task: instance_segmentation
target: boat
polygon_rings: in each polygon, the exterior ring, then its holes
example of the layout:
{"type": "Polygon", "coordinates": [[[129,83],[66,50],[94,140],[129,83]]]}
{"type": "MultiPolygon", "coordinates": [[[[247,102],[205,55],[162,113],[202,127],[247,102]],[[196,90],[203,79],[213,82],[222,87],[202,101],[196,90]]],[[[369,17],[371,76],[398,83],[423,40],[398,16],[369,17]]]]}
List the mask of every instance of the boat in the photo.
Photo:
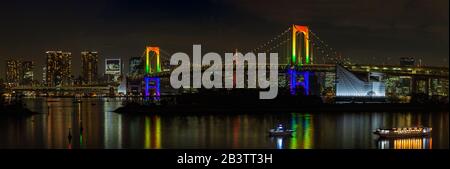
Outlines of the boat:
{"type": "Polygon", "coordinates": [[[288,136],[288,137],[292,136],[292,134],[293,130],[288,129],[284,129],[284,128],[280,123],[277,128],[273,129],[270,129],[269,132],[269,136],[274,137],[284,137],[288,136]]]}
{"type": "Polygon", "coordinates": [[[432,128],[430,127],[404,127],[402,128],[397,128],[385,129],[379,128],[374,131],[374,134],[379,135],[380,138],[395,138],[414,137],[426,137],[432,134],[432,128]]]}

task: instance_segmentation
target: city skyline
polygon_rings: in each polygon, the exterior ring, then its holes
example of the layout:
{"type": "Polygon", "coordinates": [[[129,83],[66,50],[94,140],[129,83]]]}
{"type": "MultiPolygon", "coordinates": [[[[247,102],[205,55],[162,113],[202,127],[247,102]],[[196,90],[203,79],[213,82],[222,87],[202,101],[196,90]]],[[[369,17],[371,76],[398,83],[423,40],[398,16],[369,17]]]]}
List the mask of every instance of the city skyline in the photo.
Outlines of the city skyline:
{"type": "MultiPolygon", "coordinates": [[[[0,34],[3,38],[0,42],[0,57],[5,59],[9,58],[22,57],[26,60],[35,60],[35,77],[40,78],[42,71],[39,66],[44,65],[45,51],[58,50],[72,52],[73,65],[81,65],[81,51],[99,51],[99,60],[110,58],[119,58],[126,62],[132,57],[141,56],[146,46],[154,45],[171,54],[177,52],[190,52],[192,44],[202,44],[205,51],[222,53],[231,52],[236,48],[244,52],[263,43],[292,23],[310,25],[311,29],[331,46],[357,63],[378,63],[390,61],[397,64],[400,57],[413,57],[417,60],[421,59],[424,65],[448,66],[448,1],[398,1],[389,5],[383,12],[377,10],[386,4],[371,1],[365,2],[352,1],[325,3],[304,1],[294,2],[282,1],[277,5],[281,8],[269,8],[274,2],[265,2],[253,7],[251,2],[218,1],[186,2],[181,1],[161,2],[129,1],[114,0],[90,2],[82,1],[59,3],[55,1],[18,1],[4,3],[1,8],[5,23],[0,34]],[[366,5],[354,5],[362,3],[366,5]]],[[[81,68],[74,67],[74,76],[81,75],[81,68]]],[[[0,72],[4,73],[5,69],[4,64],[0,64],[0,72]]],[[[103,62],[99,62],[99,68],[104,67],[103,62]]],[[[99,69],[99,74],[103,74],[103,69],[99,69]]]]}
{"type": "MultiPolygon", "coordinates": [[[[134,64],[130,62],[138,57],[140,60],[146,58],[144,56],[134,57],[127,57],[127,59],[122,59],[122,57],[106,57],[102,59],[99,59],[100,53],[96,51],[81,51],[80,58],[82,64],[77,67],[70,66],[72,70],[73,68],[80,71],[75,73],[71,70],[69,77],[73,75],[73,81],[81,77],[84,84],[86,80],[85,78],[94,79],[92,78],[106,76],[109,74],[104,71],[108,68],[105,63],[108,60],[120,60],[120,64],[122,68],[120,70],[120,74],[127,75],[133,72],[130,66],[134,64]],[[92,64],[94,70],[89,70],[87,73],[83,65],[86,61],[83,61],[85,55],[92,55],[93,52],[95,55],[95,62],[91,63],[91,60],[85,63],[92,64]]],[[[28,68],[28,72],[31,72],[32,80],[41,83],[46,83],[40,80],[44,78],[44,74],[46,75],[42,68],[47,68],[47,62],[42,65],[36,65],[34,60],[26,60],[22,58],[8,58],[3,61],[7,64],[11,61],[17,61],[21,63],[32,62],[31,66],[28,68]]],[[[415,66],[423,64],[421,59],[417,60],[413,57],[401,57],[397,60],[393,60],[393,63],[389,64],[383,63],[381,64],[383,65],[396,66],[394,65],[403,66],[415,66]],[[409,59],[409,63],[405,65],[405,59],[409,59]]],[[[73,56],[72,52],[62,51],[47,51],[44,53],[53,52],[60,52],[67,53],[71,56],[70,61],[73,62],[73,56]]],[[[7,79],[8,74],[5,66],[5,76],[6,76],[4,80],[8,80],[7,79]]],[[[442,66],[425,65],[423,66],[440,67],[442,66]]],[[[0,77],[1,80],[4,77],[0,77]]]]}
{"type": "Polygon", "coordinates": [[[444,161],[441,152],[449,149],[449,0],[245,0],[16,0],[0,3],[0,75],[0,131],[5,139],[0,139],[0,149],[5,149],[5,161],[18,160],[11,164],[37,164],[46,161],[59,167],[86,162],[117,166],[130,166],[137,162],[145,166],[235,168],[277,168],[299,166],[343,163],[346,167],[354,165],[360,168],[366,165],[390,166],[388,162],[404,165],[422,163],[428,166],[444,161]]]}

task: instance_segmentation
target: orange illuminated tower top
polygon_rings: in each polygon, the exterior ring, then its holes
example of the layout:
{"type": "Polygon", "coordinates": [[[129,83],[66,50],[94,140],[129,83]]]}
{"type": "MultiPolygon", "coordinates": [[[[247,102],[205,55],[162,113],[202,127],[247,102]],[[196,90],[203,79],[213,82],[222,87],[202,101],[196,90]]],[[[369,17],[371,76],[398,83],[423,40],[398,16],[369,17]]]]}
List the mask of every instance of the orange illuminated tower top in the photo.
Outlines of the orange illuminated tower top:
{"type": "Polygon", "coordinates": [[[310,52],[309,41],[309,28],[306,26],[297,25],[293,25],[292,28],[292,61],[291,65],[296,65],[311,64],[310,52]],[[304,56],[305,60],[305,63],[303,63],[303,56],[297,56],[297,46],[296,48],[297,33],[302,33],[304,38],[303,38],[305,45],[305,52],[304,56]]]}
{"type": "Polygon", "coordinates": [[[158,47],[153,47],[150,46],[146,47],[146,73],[149,74],[147,73],[154,73],[152,72],[151,72],[150,57],[150,52],[154,52],[156,55],[156,72],[161,72],[160,59],[160,48],[158,47]]]}

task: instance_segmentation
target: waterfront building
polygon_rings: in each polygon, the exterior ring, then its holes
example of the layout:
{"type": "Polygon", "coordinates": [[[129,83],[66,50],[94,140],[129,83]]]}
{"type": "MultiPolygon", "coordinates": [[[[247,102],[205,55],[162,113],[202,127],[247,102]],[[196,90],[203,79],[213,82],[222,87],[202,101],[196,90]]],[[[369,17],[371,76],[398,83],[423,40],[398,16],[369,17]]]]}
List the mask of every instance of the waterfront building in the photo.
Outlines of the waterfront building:
{"type": "Polygon", "coordinates": [[[105,76],[107,77],[108,81],[108,83],[120,83],[121,79],[122,69],[121,59],[105,59],[105,76]]]}
{"type": "Polygon", "coordinates": [[[23,61],[22,63],[21,61],[20,76],[20,85],[24,85],[28,86],[33,84],[34,78],[34,70],[33,72],[34,66],[34,62],[32,61],[23,61]]]}
{"type": "Polygon", "coordinates": [[[83,51],[85,52],[81,52],[82,73],[82,79],[83,83],[82,84],[88,85],[92,85],[96,84],[98,76],[98,52],[92,51],[83,51]]]}
{"type": "Polygon", "coordinates": [[[142,63],[143,63],[142,58],[140,57],[133,57],[129,59],[129,70],[128,75],[131,76],[136,76],[140,74],[143,74],[143,69],[144,67],[142,63]]]}
{"type": "Polygon", "coordinates": [[[71,61],[71,53],[69,52],[57,51],[47,51],[46,54],[47,61],[46,66],[46,85],[50,87],[53,86],[64,86],[71,85],[72,77],[71,66],[72,68],[71,61]]]}
{"type": "Polygon", "coordinates": [[[9,59],[7,60],[6,61],[6,79],[5,77],[6,82],[13,86],[15,86],[19,85],[20,79],[20,64],[21,64],[19,60],[13,59],[9,59]]]}

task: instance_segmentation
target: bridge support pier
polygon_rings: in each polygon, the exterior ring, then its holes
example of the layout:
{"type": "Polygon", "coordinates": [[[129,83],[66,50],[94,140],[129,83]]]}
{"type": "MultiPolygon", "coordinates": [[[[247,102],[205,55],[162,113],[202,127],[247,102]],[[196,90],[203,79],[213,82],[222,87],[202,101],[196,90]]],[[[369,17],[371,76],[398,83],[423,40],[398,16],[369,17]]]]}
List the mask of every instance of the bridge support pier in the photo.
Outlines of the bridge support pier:
{"type": "Polygon", "coordinates": [[[148,77],[148,76],[144,78],[145,84],[145,88],[144,95],[146,98],[155,97],[157,99],[159,99],[160,95],[160,78],[158,77],[148,77]]]}
{"type": "Polygon", "coordinates": [[[310,95],[311,93],[310,86],[311,88],[311,79],[313,74],[309,71],[298,71],[294,69],[289,69],[288,72],[289,84],[290,94],[293,95],[310,95]]]}

